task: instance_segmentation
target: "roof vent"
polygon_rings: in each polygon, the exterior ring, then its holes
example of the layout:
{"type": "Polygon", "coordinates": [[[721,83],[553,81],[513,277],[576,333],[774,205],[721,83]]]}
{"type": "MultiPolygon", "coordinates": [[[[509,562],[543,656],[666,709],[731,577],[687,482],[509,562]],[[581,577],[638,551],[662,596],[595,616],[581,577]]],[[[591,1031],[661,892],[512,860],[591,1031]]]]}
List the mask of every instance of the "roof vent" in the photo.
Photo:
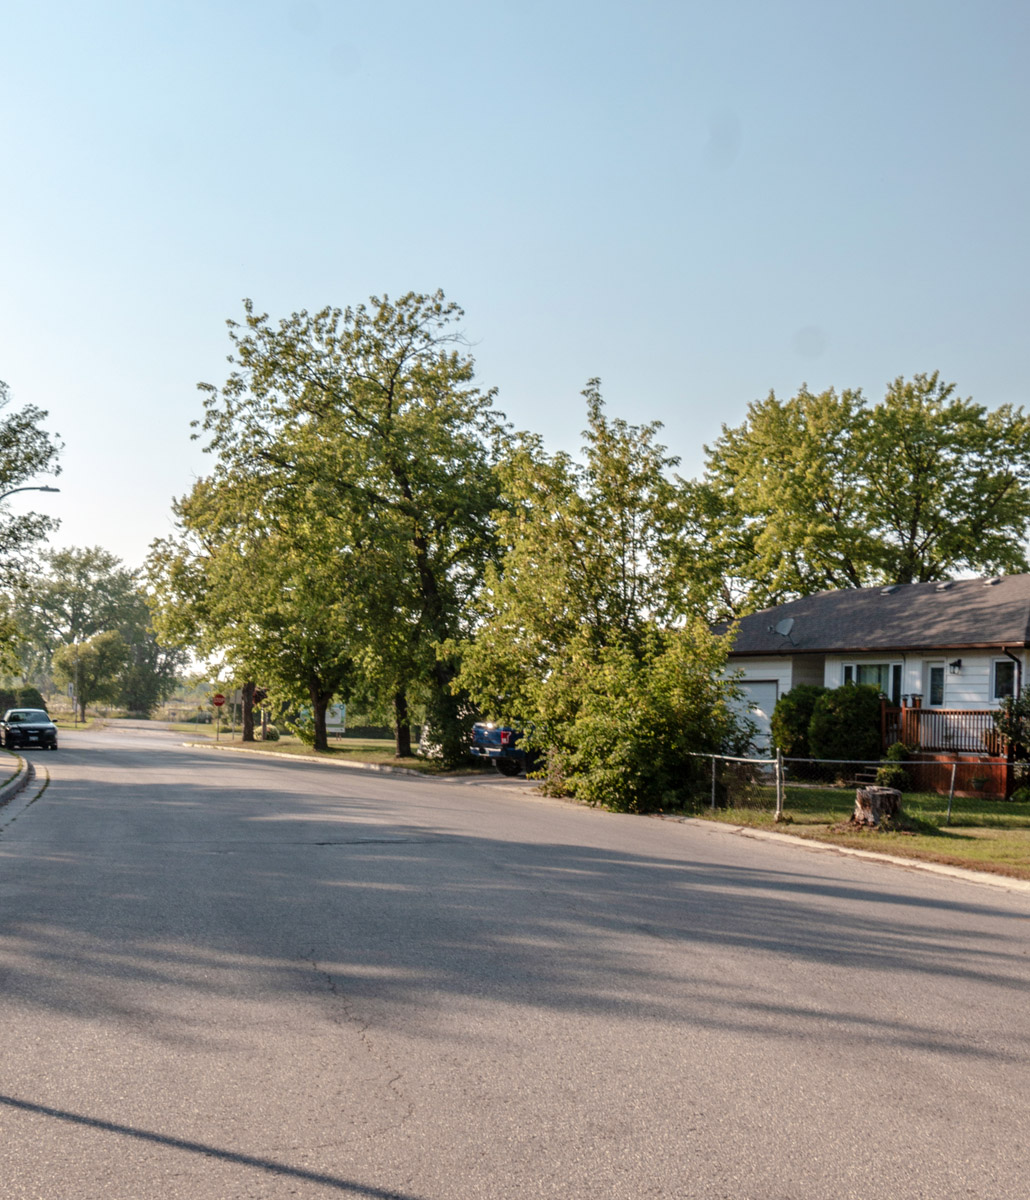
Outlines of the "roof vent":
{"type": "Polygon", "coordinates": [[[935,591],[940,592],[947,591],[953,587],[954,581],[947,580],[941,582],[936,585],[935,591]]]}
{"type": "Polygon", "coordinates": [[[901,585],[895,584],[881,588],[880,595],[884,596],[893,594],[899,590],[901,585]]]}
{"type": "Polygon", "coordinates": [[[998,585],[1001,581],[1001,577],[996,576],[983,580],[983,586],[988,587],[998,585]]]}

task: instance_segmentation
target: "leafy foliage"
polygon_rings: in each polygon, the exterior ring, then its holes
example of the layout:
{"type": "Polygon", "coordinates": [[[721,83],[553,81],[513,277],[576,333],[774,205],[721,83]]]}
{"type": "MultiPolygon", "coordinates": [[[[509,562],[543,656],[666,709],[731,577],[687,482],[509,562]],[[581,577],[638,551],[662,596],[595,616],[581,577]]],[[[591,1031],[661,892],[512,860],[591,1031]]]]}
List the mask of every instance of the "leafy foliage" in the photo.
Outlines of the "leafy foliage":
{"type": "Polygon", "coordinates": [[[743,425],[729,429],[709,448],[705,478],[697,487],[696,518],[688,533],[696,571],[722,575],[722,607],[732,612],[772,605],[790,597],[826,589],[938,580],[963,571],[1026,571],[1025,541],[1030,525],[1030,421],[1019,408],[1003,405],[993,410],[955,396],[955,388],[934,374],[894,379],[881,403],[869,406],[859,390],[809,392],[806,386],[787,402],[773,396],[751,405],[743,425]]]}
{"type": "Polygon", "coordinates": [[[788,757],[805,758],[810,757],[809,730],[816,701],[829,690],[818,685],[799,684],[778,698],[770,722],[773,743],[788,757]]]}
{"type": "MultiPolygon", "coordinates": [[[[48,413],[31,405],[3,416],[3,411],[10,403],[9,388],[0,380],[0,495],[33,484],[42,476],[59,474],[58,456],[62,447],[58,439],[42,428],[48,413]]],[[[53,518],[37,513],[27,513],[16,518],[0,510],[0,587],[13,585],[26,563],[29,550],[58,524],[53,518]]],[[[3,509],[7,508],[6,501],[0,501],[3,509]]]]}
{"type": "Polygon", "coordinates": [[[911,789],[911,781],[908,773],[898,762],[890,762],[878,768],[875,778],[876,785],[893,788],[903,792],[911,789]]]}
{"type": "Polygon", "coordinates": [[[9,676],[16,674],[20,666],[20,651],[23,645],[23,637],[17,621],[7,607],[4,597],[0,597],[0,675],[9,676]]]}
{"type": "Polygon", "coordinates": [[[398,749],[409,752],[408,699],[424,701],[447,758],[464,753],[462,699],[451,690],[455,664],[437,648],[464,631],[493,541],[492,512],[498,501],[490,441],[500,428],[491,397],[474,386],[474,364],[454,327],[462,312],[440,294],[371,299],[369,306],[296,313],[274,325],[247,302],[244,324],[229,323],[234,371],[221,390],[206,384],[204,431],[218,464],[177,507],[181,536],[155,546],[150,575],[161,598],[162,626],[191,625],[208,651],[223,650],[239,668],[278,680],[279,700],[305,690],[313,707],[316,744],[324,744],[324,710],[336,687],[357,688],[377,703],[392,702],[398,717],[398,749]],[[182,597],[189,601],[181,621],[171,611],[182,597]]]}
{"type": "Polygon", "coordinates": [[[191,494],[175,505],[183,533],[179,539],[155,543],[148,563],[156,622],[165,640],[191,643],[198,654],[222,654],[230,671],[249,679],[260,677],[270,706],[297,710],[310,705],[314,715],[307,730],[312,743],[325,748],[324,712],[334,695],[348,687],[354,668],[353,647],[334,547],[325,543],[316,516],[306,509],[283,511],[273,524],[240,523],[239,512],[247,510],[247,487],[209,479],[199,481],[191,494]],[[316,723],[322,714],[321,745],[316,723]]]}
{"type": "Polygon", "coordinates": [[[876,760],[879,756],[881,703],[879,691],[875,686],[866,684],[846,684],[841,687],[828,691],[816,700],[808,733],[809,746],[814,757],[829,760],[862,761],[876,760]]]}
{"type": "Polygon", "coordinates": [[[25,673],[44,677],[49,673],[52,656],[58,645],[84,641],[97,633],[115,629],[126,623],[137,609],[138,595],[135,577],[116,556],[98,547],[51,549],[43,554],[38,567],[24,577],[17,591],[17,615],[26,640],[25,673]]]}
{"type": "MultiPolygon", "coordinates": [[[[10,403],[9,388],[0,380],[0,496],[33,484],[42,476],[59,474],[60,470],[57,460],[61,447],[60,442],[42,428],[47,412],[30,405],[4,416],[3,411],[10,403]]],[[[0,587],[9,589],[17,585],[30,560],[29,555],[33,547],[58,525],[55,519],[32,511],[16,516],[10,512],[7,499],[0,501],[0,587]]],[[[19,621],[9,607],[8,596],[0,597],[0,673],[11,675],[17,672],[24,640],[19,621]]]]}
{"type": "Polygon", "coordinates": [[[725,660],[725,647],[696,619],[686,630],[645,630],[634,647],[623,639],[589,653],[582,643],[546,697],[556,709],[560,687],[566,719],[549,721],[544,737],[530,737],[529,742],[548,746],[543,790],[618,811],[646,811],[683,802],[700,769],[692,754],[730,750],[740,752],[749,735],[730,703],[732,692],[718,674],[725,660]]]}
{"type": "Polygon", "coordinates": [[[596,379],[586,389],[588,419],[582,464],[563,454],[546,455],[539,438],[524,433],[512,442],[499,467],[505,504],[498,514],[499,539],[506,548],[500,566],[487,565],[480,605],[482,620],[471,643],[463,647],[459,681],[486,716],[532,729],[527,743],[546,753],[546,787],[555,794],[569,794],[610,808],[654,808],[688,781],[691,768],[688,751],[709,750],[750,735],[731,714],[733,686],[719,677],[727,648],[691,611],[676,570],[676,494],[666,472],[676,463],[655,440],[657,425],[633,426],[606,417],[596,379]]]}
{"type": "Polygon", "coordinates": [[[993,720],[998,731],[1013,747],[1017,758],[1024,760],[1030,757],[1030,692],[1024,692],[1017,697],[1006,697],[998,710],[993,713],[993,720]]]}
{"type": "Polygon", "coordinates": [[[85,720],[87,705],[99,702],[113,702],[118,699],[121,674],[128,660],[129,651],[120,634],[115,631],[106,631],[95,635],[83,642],[61,645],[54,654],[53,665],[55,678],[58,684],[73,684],[78,702],[80,719],[85,720]]]}
{"type": "Polygon", "coordinates": [[[182,650],[160,644],[152,627],[148,605],[136,577],[116,556],[98,547],[54,549],[43,554],[39,568],[24,575],[17,591],[17,616],[22,638],[22,668],[25,674],[46,683],[51,678],[55,656],[62,646],[82,644],[101,633],[117,633],[125,650],[116,685],[95,698],[126,706],[131,712],[148,714],[171,694],[186,657],[182,650]]]}

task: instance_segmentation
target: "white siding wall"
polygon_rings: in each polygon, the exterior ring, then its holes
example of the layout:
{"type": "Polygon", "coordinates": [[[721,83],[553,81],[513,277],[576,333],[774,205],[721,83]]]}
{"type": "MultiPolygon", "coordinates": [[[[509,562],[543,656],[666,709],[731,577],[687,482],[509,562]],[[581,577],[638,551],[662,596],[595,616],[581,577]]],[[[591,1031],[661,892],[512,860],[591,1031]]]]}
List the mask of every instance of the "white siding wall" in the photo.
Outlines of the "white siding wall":
{"type": "Polygon", "coordinates": [[[824,655],[794,655],[792,659],[791,686],[795,687],[801,684],[820,686],[824,685],[825,664],[824,655]]]}
{"type": "MultiPolygon", "coordinates": [[[[771,712],[770,699],[783,695],[799,682],[821,682],[831,689],[842,685],[844,663],[902,662],[902,695],[922,694],[924,706],[928,705],[925,666],[928,662],[945,663],[943,708],[976,710],[997,708],[998,704],[993,698],[993,663],[1006,657],[995,650],[920,655],[912,654],[904,655],[876,654],[827,656],[821,678],[813,671],[818,661],[814,656],[773,656],[729,661],[726,674],[737,679],[745,693],[745,697],[760,702],[771,712]],[[962,666],[958,674],[950,674],[947,663],[961,658],[962,666]]],[[[767,753],[770,743],[767,720],[751,709],[748,714],[758,722],[761,729],[754,746],[761,753],[767,753]]],[[[1023,664],[1022,679],[1024,689],[1030,689],[1030,654],[1018,650],[1017,655],[1023,664]]]]}
{"type": "MultiPolygon", "coordinates": [[[[745,693],[745,698],[760,700],[766,704],[771,696],[771,688],[766,685],[774,684],[777,699],[791,688],[791,658],[777,656],[768,658],[739,660],[728,663],[727,674],[736,678],[745,693]],[[751,688],[749,684],[759,685],[751,688]]],[[[767,752],[770,744],[767,719],[763,720],[760,714],[751,709],[748,715],[759,723],[759,734],[755,741],[755,748],[761,753],[767,752]]],[[[767,711],[766,717],[772,714],[767,711]]]]}
{"type": "MultiPolygon", "coordinates": [[[[843,668],[846,663],[902,662],[903,666],[902,695],[922,694],[924,706],[928,704],[925,665],[930,662],[944,663],[944,699],[942,707],[960,709],[984,709],[998,707],[998,702],[993,699],[993,663],[1006,657],[998,651],[951,651],[938,654],[908,654],[904,656],[887,654],[828,655],[826,659],[824,685],[831,688],[840,686],[843,682],[843,668]],[[960,658],[962,665],[958,674],[951,674],[946,664],[960,658]]],[[[1026,652],[1015,651],[1023,664],[1023,687],[1030,687],[1026,652]]]]}

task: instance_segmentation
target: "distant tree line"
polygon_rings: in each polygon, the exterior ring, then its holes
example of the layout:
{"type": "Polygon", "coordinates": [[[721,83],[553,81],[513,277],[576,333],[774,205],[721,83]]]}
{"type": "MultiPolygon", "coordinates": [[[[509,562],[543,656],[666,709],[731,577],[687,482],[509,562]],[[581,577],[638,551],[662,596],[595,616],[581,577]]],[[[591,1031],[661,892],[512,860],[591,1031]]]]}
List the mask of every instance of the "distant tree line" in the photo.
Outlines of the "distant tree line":
{"type": "Polygon", "coordinates": [[[115,556],[98,547],[55,549],[44,552],[35,568],[23,570],[11,590],[11,610],[18,637],[18,673],[34,687],[50,693],[55,687],[74,696],[84,720],[87,706],[105,702],[135,715],[148,716],[172,694],[188,656],[184,647],[159,644],[144,589],[139,579],[115,556]]]}

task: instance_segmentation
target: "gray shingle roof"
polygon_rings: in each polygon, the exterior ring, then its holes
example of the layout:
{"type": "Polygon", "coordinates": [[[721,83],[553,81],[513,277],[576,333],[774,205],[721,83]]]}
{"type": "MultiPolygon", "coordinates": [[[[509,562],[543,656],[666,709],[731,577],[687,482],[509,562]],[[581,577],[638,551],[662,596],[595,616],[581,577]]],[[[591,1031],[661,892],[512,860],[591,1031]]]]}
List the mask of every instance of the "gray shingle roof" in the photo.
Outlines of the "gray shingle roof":
{"type": "Polygon", "coordinates": [[[732,654],[745,655],[944,649],[1030,646],[1030,575],[1005,576],[993,584],[982,579],[956,580],[942,590],[938,583],[905,584],[892,589],[872,588],[817,593],[741,619],[732,654]],[[789,639],[769,630],[788,617],[795,621],[789,639]]]}

